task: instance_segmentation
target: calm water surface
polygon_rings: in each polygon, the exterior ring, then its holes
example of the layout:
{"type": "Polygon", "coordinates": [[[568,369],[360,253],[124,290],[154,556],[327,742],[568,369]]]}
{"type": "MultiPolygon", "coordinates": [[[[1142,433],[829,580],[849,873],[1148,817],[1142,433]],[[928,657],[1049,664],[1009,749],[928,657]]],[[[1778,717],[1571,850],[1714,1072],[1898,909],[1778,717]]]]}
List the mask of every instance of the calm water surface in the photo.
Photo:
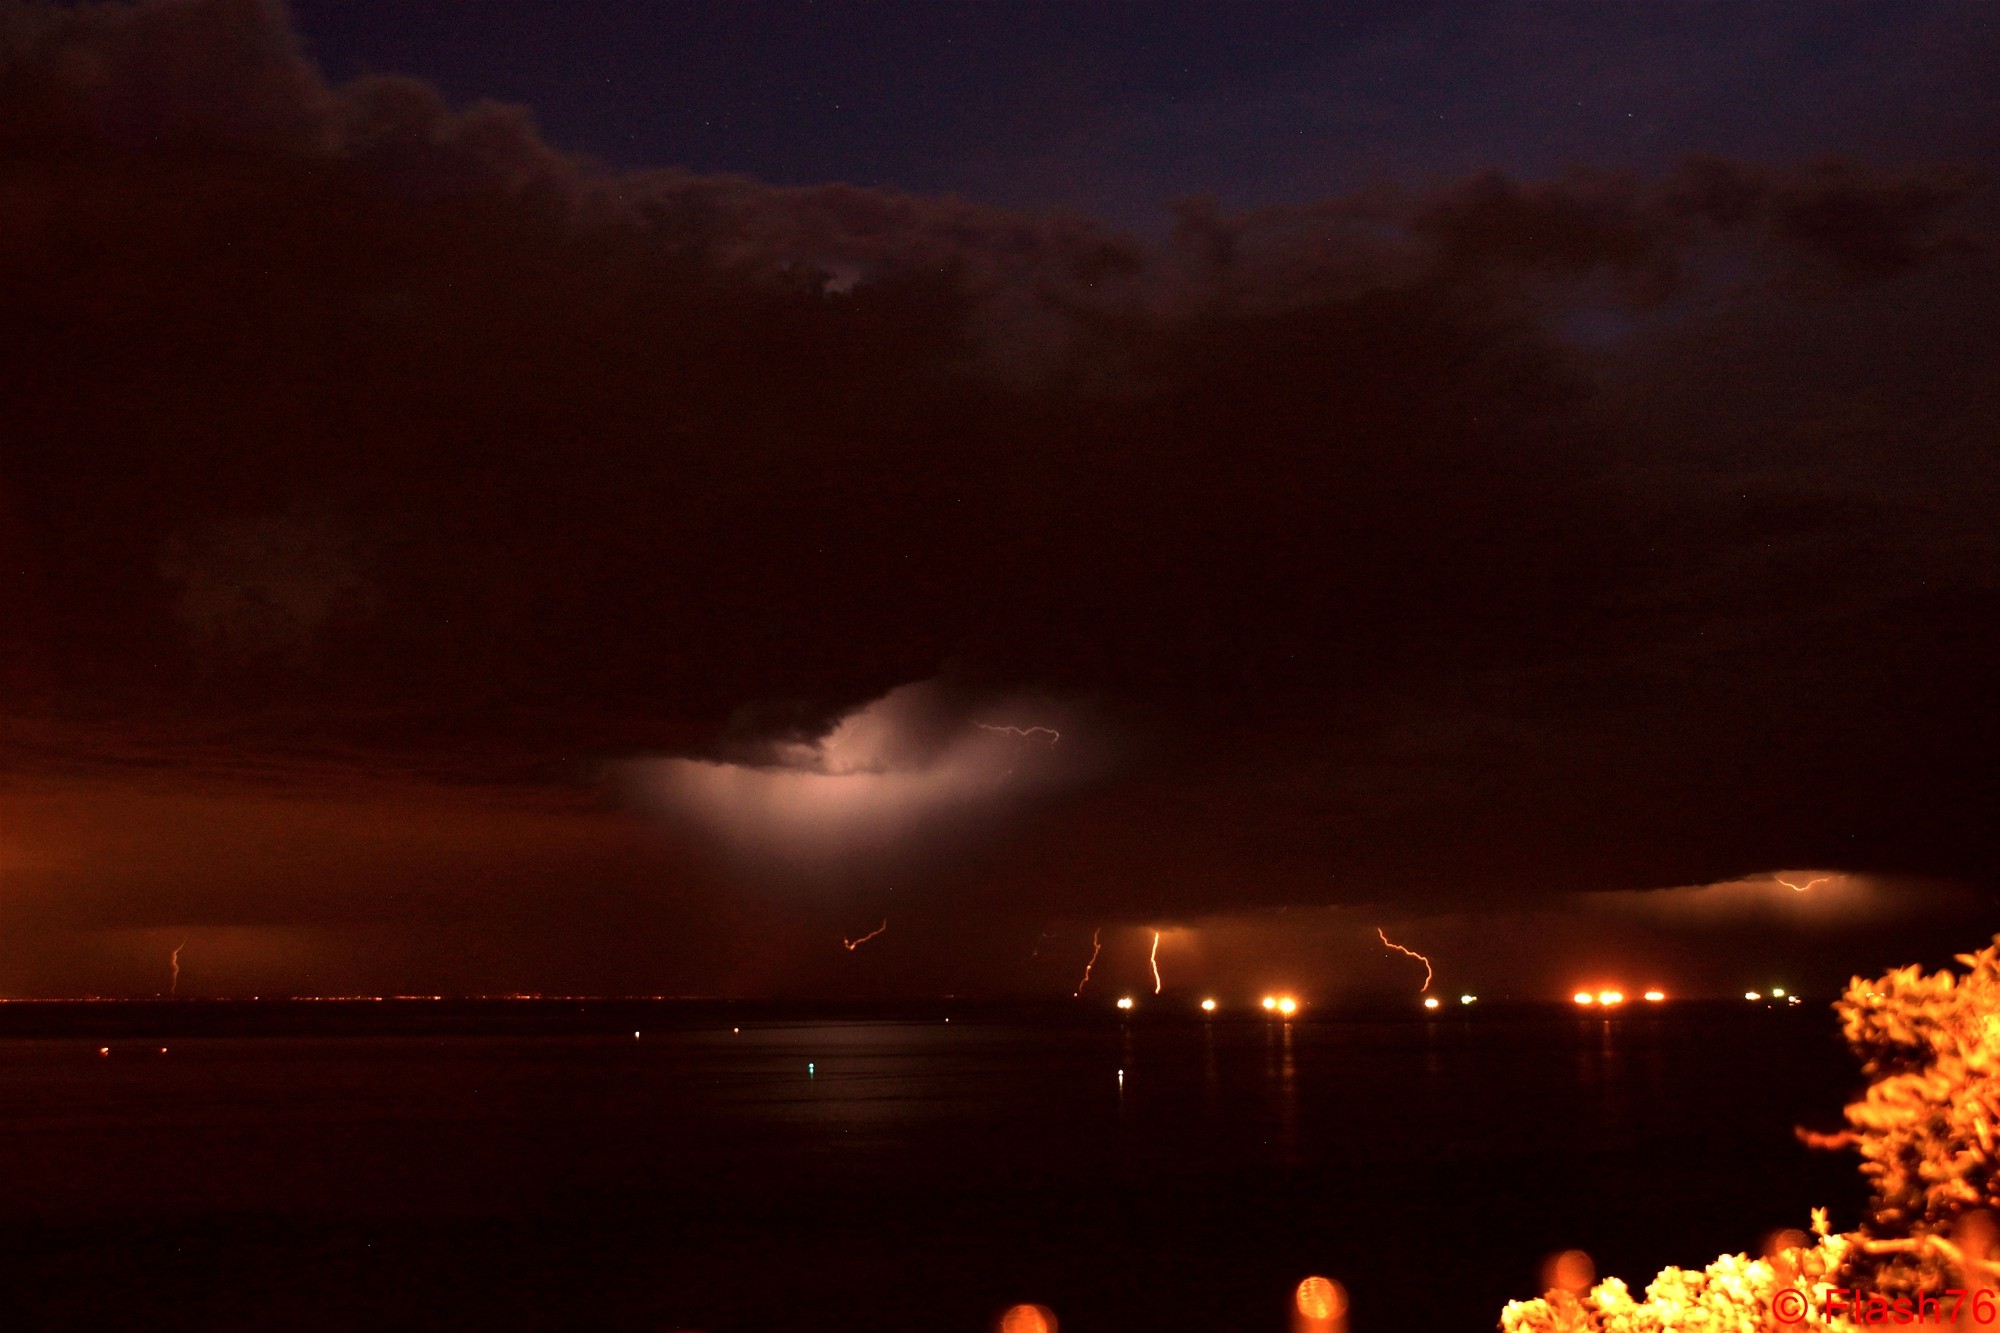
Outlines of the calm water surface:
{"type": "Polygon", "coordinates": [[[1354,1293],[1356,1331],[1491,1329],[1506,1298],[1533,1294],[1540,1257],[1576,1245],[1628,1279],[1749,1246],[1821,1203],[1850,1224],[1862,1194],[1851,1160],[1806,1153],[1791,1126],[1831,1127],[1858,1080],[1822,1005],[1788,1011],[1674,1009],[1611,1020],[1553,1013],[1477,1014],[1433,1022],[1217,1022],[761,1021],[586,1008],[544,1032],[320,1036],[41,1036],[0,1041],[0,1150],[8,1279],[0,1288],[0,1328],[982,1330],[1013,1300],[1053,1306],[1065,1332],[1282,1329],[1289,1287],[1312,1271],[1340,1278],[1354,1293]]]}

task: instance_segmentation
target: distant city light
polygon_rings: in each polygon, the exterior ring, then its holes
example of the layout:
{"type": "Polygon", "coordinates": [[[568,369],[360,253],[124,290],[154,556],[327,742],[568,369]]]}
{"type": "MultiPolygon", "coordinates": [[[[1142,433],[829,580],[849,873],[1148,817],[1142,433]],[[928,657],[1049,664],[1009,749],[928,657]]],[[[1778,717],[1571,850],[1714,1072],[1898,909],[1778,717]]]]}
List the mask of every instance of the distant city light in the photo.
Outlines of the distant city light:
{"type": "Polygon", "coordinates": [[[1476,1002],[1478,997],[1470,994],[1464,994],[1459,997],[1461,1005],[1470,1005],[1476,1002]]]}
{"type": "Polygon", "coordinates": [[[1435,1010],[1440,1006],[1440,1001],[1435,997],[1426,997],[1423,1002],[1424,1007],[1428,1010],[1435,1010]]]}
{"type": "Polygon", "coordinates": [[[1295,1013],[1297,1009],[1297,1003],[1290,995],[1277,999],[1276,1006],[1277,1012],[1288,1017],[1295,1013]]]}
{"type": "Polygon", "coordinates": [[[1642,998],[1647,1001],[1656,1003],[1662,1001],[1666,998],[1664,992],[1657,989],[1645,991],[1642,998]]]}
{"type": "Polygon", "coordinates": [[[1261,1002],[1262,1007],[1267,1011],[1271,1011],[1276,1009],[1278,1003],[1276,998],[1271,996],[1265,996],[1261,1002]]]}
{"type": "Polygon", "coordinates": [[[1130,1011],[1134,1006],[1134,1002],[1131,997],[1127,996],[1118,999],[1116,1003],[1116,1007],[1121,1010],[1130,1011]]]}
{"type": "Polygon", "coordinates": [[[1207,998],[1201,1001],[1200,1008],[1207,1013],[1214,1013],[1217,1007],[1217,1002],[1212,998],[1207,998]]]}
{"type": "Polygon", "coordinates": [[[1596,998],[1599,1004],[1605,1006],[1614,1006],[1622,1003],[1625,997],[1622,993],[1616,990],[1599,991],[1596,998]]]}
{"type": "Polygon", "coordinates": [[[1800,997],[1794,994],[1787,997],[1788,1004],[1796,1005],[1800,1003],[1800,997]]]}
{"type": "Polygon", "coordinates": [[[1744,998],[1749,1001],[1760,1001],[1763,997],[1760,993],[1755,991],[1747,991],[1744,998]]]}
{"type": "Polygon", "coordinates": [[[1573,997],[1576,1004],[1586,1006],[1590,1005],[1594,1003],[1594,996],[1587,992],[1579,991],[1573,997]]]}
{"type": "Polygon", "coordinates": [[[1782,998],[1786,996],[1786,991],[1781,987],[1773,987],[1770,993],[1773,997],[1782,998]]]}

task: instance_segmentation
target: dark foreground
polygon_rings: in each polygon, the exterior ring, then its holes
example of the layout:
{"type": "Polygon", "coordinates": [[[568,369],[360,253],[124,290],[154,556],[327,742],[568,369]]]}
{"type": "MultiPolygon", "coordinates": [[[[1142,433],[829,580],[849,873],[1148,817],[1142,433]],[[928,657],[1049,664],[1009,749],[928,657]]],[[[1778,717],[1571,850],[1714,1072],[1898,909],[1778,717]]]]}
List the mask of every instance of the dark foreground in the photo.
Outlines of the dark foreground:
{"type": "Polygon", "coordinates": [[[1423,1021],[1138,1021],[949,1010],[892,1018],[823,1018],[666,1004],[0,1006],[1,1327],[47,1329],[985,1330],[1010,1302],[1052,1306],[1065,1333],[1285,1330],[1290,1287],[1310,1272],[1337,1277],[1352,1290],[1355,1332],[1490,1330],[1505,1299],[1533,1295],[1541,1257],[1574,1246],[1639,1286],[1663,1263],[1701,1264],[1831,1205],[1837,1225],[1852,1225],[1863,1193],[1851,1159],[1806,1152],[1790,1133],[1795,1122],[1830,1128],[1858,1079],[1822,1003],[1789,1010],[1676,1006],[1606,1020],[1557,1011],[1481,1012],[1423,1021]]]}

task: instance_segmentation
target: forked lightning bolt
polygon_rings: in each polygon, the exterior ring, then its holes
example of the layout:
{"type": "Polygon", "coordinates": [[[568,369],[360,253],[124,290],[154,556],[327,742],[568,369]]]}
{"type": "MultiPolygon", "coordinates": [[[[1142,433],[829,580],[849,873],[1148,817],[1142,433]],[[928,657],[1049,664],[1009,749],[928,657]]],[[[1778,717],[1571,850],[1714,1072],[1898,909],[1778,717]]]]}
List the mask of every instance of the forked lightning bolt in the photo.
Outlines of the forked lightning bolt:
{"type": "Polygon", "coordinates": [[[1092,946],[1092,952],[1084,970],[1078,986],[1073,994],[1073,998],[1080,997],[1082,990],[1089,980],[1096,961],[1101,951],[1101,927],[1093,931],[1092,946]]]}
{"type": "Polygon", "coordinates": [[[886,916],[880,925],[872,931],[858,938],[843,938],[843,946],[848,952],[853,952],[863,944],[883,934],[888,929],[888,922],[886,916]]]}
{"type": "Polygon", "coordinates": [[[1382,929],[1378,927],[1378,936],[1384,945],[1423,963],[1426,968],[1426,978],[1420,989],[1420,994],[1428,990],[1434,975],[1431,961],[1423,955],[1389,940],[1382,929]]]}
{"type": "Polygon", "coordinates": [[[1161,993],[1162,984],[1157,962],[1157,955],[1161,937],[1160,931],[1154,929],[1149,961],[1155,985],[1154,990],[1156,995],[1161,993]]]}

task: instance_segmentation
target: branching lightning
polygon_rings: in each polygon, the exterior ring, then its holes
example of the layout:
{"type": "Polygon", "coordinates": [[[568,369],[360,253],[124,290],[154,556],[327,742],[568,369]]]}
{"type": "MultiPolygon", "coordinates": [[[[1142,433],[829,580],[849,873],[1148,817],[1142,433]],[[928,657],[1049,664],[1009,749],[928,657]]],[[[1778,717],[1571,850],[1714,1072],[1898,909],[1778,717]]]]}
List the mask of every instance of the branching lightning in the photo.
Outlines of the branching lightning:
{"type": "Polygon", "coordinates": [[[1089,980],[1096,961],[1101,951],[1101,927],[1093,931],[1092,946],[1092,952],[1084,970],[1078,986],[1073,994],[1073,998],[1080,997],[1082,990],[1089,980]]]}
{"type": "Polygon", "coordinates": [[[1023,740],[1035,741],[1052,747],[1060,741],[1060,733],[1052,728],[1041,726],[1033,726],[1024,728],[1008,725],[988,724],[974,721],[973,725],[980,729],[1014,736],[1023,740]]]}
{"type": "Polygon", "coordinates": [[[171,951],[170,958],[171,975],[169,995],[177,994],[178,981],[180,973],[179,955],[185,947],[186,941],[184,940],[171,951]]]}
{"type": "Polygon", "coordinates": [[[1434,976],[1434,970],[1430,960],[1424,955],[1389,940],[1382,929],[1378,927],[1378,936],[1384,945],[1423,963],[1426,968],[1426,976],[1419,993],[1427,992],[1434,976]]]}
{"type": "Polygon", "coordinates": [[[883,934],[888,929],[888,921],[886,916],[877,928],[858,938],[843,938],[843,947],[850,952],[857,950],[861,945],[883,934]]]}
{"type": "Polygon", "coordinates": [[[1802,885],[1793,883],[1778,876],[1776,881],[1796,892],[1805,892],[1822,883],[1831,882],[1832,876],[1814,878],[1802,885]]]}
{"type": "Polygon", "coordinates": [[[1161,993],[1162,983],[1157,961],[1157,955],[1161,937],[1160,931],[1154,929],[1149,961],[1154,982],[1154,991],[1156,995],[1161,993]]]}

